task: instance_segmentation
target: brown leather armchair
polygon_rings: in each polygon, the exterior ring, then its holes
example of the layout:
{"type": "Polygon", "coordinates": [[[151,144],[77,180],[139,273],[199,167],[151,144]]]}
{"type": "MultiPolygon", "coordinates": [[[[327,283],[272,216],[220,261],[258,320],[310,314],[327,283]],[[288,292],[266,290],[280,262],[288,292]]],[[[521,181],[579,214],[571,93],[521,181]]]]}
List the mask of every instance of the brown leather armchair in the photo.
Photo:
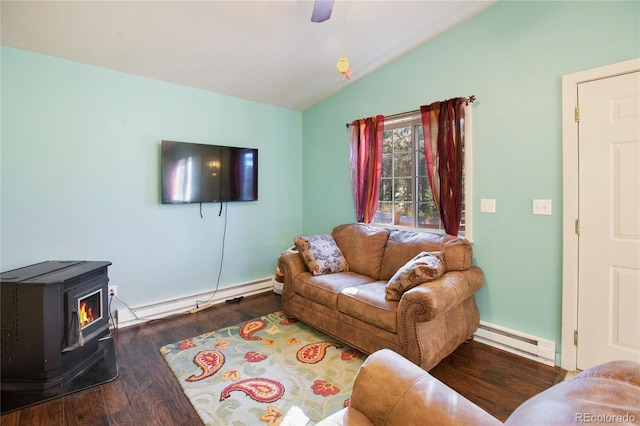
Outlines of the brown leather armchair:
{"type": "MultiPolygon", "coordinates": [[[[356,376],[349,407],[325,420],[323,425],[396,425],[400,426],[415,425],[501,425],[502,423],[425,371],[394,352],[384,349],[373,353],[364,363],[356,376]]],[[[584,371],[570,379],[556,385],[525,402],[510,415],[504,425],[559,425],[589,423],[640,424],[640,363],[627,361],[617,361],[598,366],[584,371]]]]}

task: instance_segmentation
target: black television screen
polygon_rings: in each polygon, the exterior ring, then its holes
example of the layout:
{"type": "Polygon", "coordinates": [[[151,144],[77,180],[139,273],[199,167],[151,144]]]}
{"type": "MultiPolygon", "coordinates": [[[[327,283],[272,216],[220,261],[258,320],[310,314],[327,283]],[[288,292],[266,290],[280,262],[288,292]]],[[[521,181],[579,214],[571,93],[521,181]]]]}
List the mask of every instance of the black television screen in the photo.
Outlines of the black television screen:
{"type": "Polygon", "coordinates": [[[197,203],[223,202],[230,201],[253,201],[258,199],[258,149],[189,143],[162,140],[162,204],[197,203]]]}

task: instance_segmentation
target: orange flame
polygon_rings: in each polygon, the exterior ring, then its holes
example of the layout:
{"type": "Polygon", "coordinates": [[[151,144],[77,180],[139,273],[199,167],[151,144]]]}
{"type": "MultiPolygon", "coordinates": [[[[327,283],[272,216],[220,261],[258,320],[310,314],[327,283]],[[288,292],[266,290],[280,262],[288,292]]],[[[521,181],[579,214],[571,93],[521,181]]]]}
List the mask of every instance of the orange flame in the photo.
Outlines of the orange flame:
{"type": "Polygon", "coordinates": [[[79,314],[80,318],[80,326],[83,327],[92,322],[95,320],[95,317],[93,316],[91,307],[86,303],[82,300],[80,303],[80,310],[79,314]]]}

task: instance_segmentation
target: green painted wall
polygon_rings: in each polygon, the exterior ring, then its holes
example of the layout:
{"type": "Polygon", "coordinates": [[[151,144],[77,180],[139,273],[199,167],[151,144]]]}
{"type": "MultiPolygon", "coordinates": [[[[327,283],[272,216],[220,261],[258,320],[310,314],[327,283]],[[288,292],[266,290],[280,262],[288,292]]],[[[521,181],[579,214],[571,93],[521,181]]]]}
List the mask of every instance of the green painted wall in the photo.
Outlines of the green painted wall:
{"type": "MultiPolygon", "coordinates": [[[[474,259],[486,272],[486,284],[477,297],[483,319],[560,342],[562,254],[562,196],[561,75],[640,56],[640,2],[519,2],[503,1],[363,79],[345,83],[345,89],[302,113],[48,57],[6,47],[1,47],[0,269],[5,270],[49,259],[112,260],[111,279],[123,299],[134,306],[212,289],[217,275],[224,221],[218,215],[219,205],[204,206],[204,219],[200,219],[197,206],[164,206],[159,203],[159,146],[162,139],[259,147],[260,151],[260,202],[229,204],[225,264],[221,280],[222,287],[273,274],[277,254],[291,244],[295,235],[330,231],[334,225],[355,221],[349,187],[347,122],[360,117],[408,111],[435,100],[474,94],[478,99],[474,105],[474,259]],[[553,202],[553,216],[531,216],[532,198],[550,198],[553,202]],[[480,198],[496,198],[497,214],[477,212],[480,198]]],[[[356,77],[359,65],[352,63],[356,77]]]]}
{"type": "Polygon", "coordinates": [[[228,203],[225,255],[220,288],[273,275],[278,256],[302,230],[301,136],[302,132],[301,113],[9,48],[1,47],[1,104],[1,271],[51,259],[109,260],[111,284],[118,285],[118,296],[132,306],[136,306],[211,290],[216,286],[225,220],[218,216],[220,204],[204,205],[201,220],[198,205],[161,205],[159,192],[160,144],[162,139],[226,145],[255,147],[259,149],[259,202],[228,203]]]}
{"type": "MultiPolygon", "coordinates": [[[[486,282],[477,297],[482,319],[556,341],[559,349],[561,333],[562,249],[562,162],[561,79],[563,75],[640,56],[640,2],[519,2],[503,1],[363,79],[345,83],[344,89],[303,113],[304,230],[306,234],[330,231],[337,224],[354,221],[348,174],[348,132],[344,124],[360,117],[409,111],[436,100],[476,94],[478,100],[473,104],[473,172],[474,244],[475,262],[485,270],[486,282]],[[531,203],[534,198],[552,199],[553,216],[532,216],[531,203]],[[479,213],[480,198],[497,199],[497,213],[479,213]]],[[[359,64],[350,63],[356,76],[359,64]]]]}

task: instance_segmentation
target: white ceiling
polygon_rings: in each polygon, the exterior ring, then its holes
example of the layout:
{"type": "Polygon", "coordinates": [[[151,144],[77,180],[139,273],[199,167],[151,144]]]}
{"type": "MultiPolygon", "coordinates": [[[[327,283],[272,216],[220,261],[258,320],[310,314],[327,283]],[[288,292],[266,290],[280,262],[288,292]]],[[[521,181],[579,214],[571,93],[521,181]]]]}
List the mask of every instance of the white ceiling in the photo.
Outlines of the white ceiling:
{"type": "Polygon", "coordinates": [[[310,22],[313,5],[312,0],[198,1],[127,1],[123,0],[101,1],[15,1],[1,0],[1,44],[48,55],[300,111],[338,91],[350,83],[377,69],[490,6],[498,0],[442,1],[392,1],[336,0],[331,19],[322,23],[310,22]],[[350,81],[342,78],[335,66],[340,56],[347,56],[353,70],[350,81]]]}

